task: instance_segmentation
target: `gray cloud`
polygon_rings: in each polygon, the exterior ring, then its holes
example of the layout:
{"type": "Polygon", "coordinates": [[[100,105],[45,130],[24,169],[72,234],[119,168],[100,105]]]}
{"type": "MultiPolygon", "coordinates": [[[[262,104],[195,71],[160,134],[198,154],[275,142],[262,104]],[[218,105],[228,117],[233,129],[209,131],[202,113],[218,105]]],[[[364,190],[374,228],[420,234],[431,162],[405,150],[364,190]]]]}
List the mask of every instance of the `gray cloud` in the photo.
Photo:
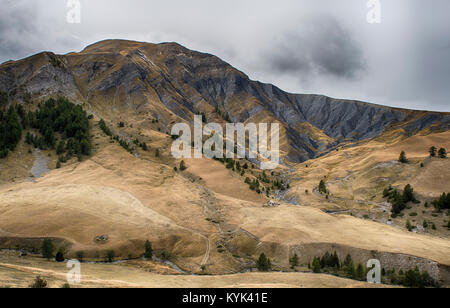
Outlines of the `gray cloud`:
{"type": "Polygon", "coordinates": [[[17,2],[12,0],[2,1],[2,9],[0,12],[0,54],[3,59],[16,58],[29,53],[32,49],[29,47],[30,43],[30,37],[35,30],[33,26],[32,21],[36,19],[36,11],[33,7],[33,5],[23,5],[24,3],[20,1],[17,2]],[[7,10],[3,9],[5,6],[9,8],[7,10]]]}
{"type": "Polygon", "coordinates": [[[268,0],[197,0],[193,1],[177,0],[158,1],[154,0],[135,0],[131,3],[118,0],[81,0],[82,8],[81,25],[71,25],[66,22],[66,0],[0,0],[0,63],[12,59],[18,59],[45,50],[63,53],[81,50],[87,45],[103,39],[117,38],[153,42],[176,41],[188,48],[215,54],[247,74],[253,79],[272,83],[290,92],[323,94],[340,98],[356,99],[380,104],[410,108],[450,111],[450,88],[448,84],[450,80],[450,40],[448,35],[450,0],[398,0],[394,1],[382,0],[382,25],[369,25],[366,21],[367,8],[365,0],[286,0],[275,2],[268,0]]]}
{"type": "Polygon", "coordinates": [[[274,42],[270,50],[266,51],[263,60],[267,65],[268,70],[298,76],[304,79],[312,74],[317,75],[331,75],[337,77],[352,79],[365,69],[365,64],[362,50],[352,38],[351,33],[347,30],[334,18],[328,15],[322,15],[317,17],[299,25],[295,31],[290,30],[281,34],[279,38],[274,42]]]}

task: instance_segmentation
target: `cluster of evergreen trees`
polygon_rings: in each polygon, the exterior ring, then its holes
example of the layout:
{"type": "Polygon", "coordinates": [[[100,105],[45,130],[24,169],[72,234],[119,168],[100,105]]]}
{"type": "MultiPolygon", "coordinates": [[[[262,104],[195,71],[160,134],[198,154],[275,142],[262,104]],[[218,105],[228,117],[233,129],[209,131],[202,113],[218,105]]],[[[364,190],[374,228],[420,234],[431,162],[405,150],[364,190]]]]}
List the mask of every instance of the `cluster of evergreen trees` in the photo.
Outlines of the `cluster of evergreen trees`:
{"type": "Polygon", "coordinates": [[[135,145],[141,148],[145,151],[148,151],[148,147],[146,143],[144,142],[140,142],[138,138],[136,138],[133,142],[135,145]]]}
{"type": "Polygon", "coordinates": [[[89,156],[91,153],[91,146],[89,130],[89,118],[81,106],[73,104],[68,100],[64,98],[60,98],[56,100],[52,99],[47,100],[44,104],[39,104],[38,109],[34,112],[29,111],[24,122],[24,126],[28,125],[39,132],[39,136],[28,132],[26,136],[26,143],[43,150],[48,149],[55,149],[59,156],[58,165],[76,155],[80,161],[82,156],[89,156]],[[60,134],[59,142],[56,134],[60,134]],[[66,156],[62,156],[65,152],[66,156]]]}
{"type": "Polygon", "coordinates": [[[251,179],[247,177],[245,180],[245,183],[249,185],[250,189],[257,192],[259,195],[261,192],[261,186],[259,180],[256,179],[252,180],[251,179]]]}
{"type": "MultiPolygon", "coordinates": [[[[327,252],[321,257],[315,257],[312,263],[308,266],[315,273],[329,273],[338,276],[343,276],[352,279],[364,281],[365,280],[369,269],[367,269],[361,264],[355,267],[354,261],[350,255],[347,255],[343,262],[341,263],[336,252],[332,253],[327,252]]],[[[398,273],[393,269],[387,273],[385,269],[382,269],[382,277],[385,283],[390,283],[396,285],[402,285],[406,287],[416,288],[435,287],[439,287],[438,282],[431,277],[427,271],[421,273],[417,267],[413,270],[409,270],[404,273],[401,269],[398,273]]]]}
{"type": "Polygon", "coordinates": [[[15,107],[11,106],[8,110],[3,110],[0,104],[0,159],[6,158],[9,152],[14,150],[20,140],[22,135],[22,131],[23,127],[22,122],[24,122],[25,114],[22,106],[15,107]]]}
{"type": "Polygon", "coordinates": [[[443,193],[440,197],[440,198],[432,202],[432,205],[439,211],[447,209],[447,210],[450,209],[450,193],[443,193]]]}
{"type": "Polygon", "coordinates": [[[438,156],[439,158],[443,158],[443,159],[447,158],[447,152],[445,148],[440,148],[439,150],[434,146],[433,146],[429,149],[430,157],[434,157],[438,156]]]}
{"type": "Polygon", "coordinates": [[[414,190],[410,184],[405,186],[402,194],[391,186],[389,188],[385,189],[383,193],[383,197],[388,199],[392,204],[392,217],[394,218],[400,214],[406,207],[408,202],[421,203],[414,197],[414,190]]]}
{"type": "Polygon", "coordinates": [[[356,268],[351,256],[347,255],[342,264],[336,252],[332,253],[327,252],[321,257],[314,257],[312,264],[308,266],[315,273],[330,273],[334,275],[340,276],[344,276],[352,279],[361,280],[365,280],[366,278],[367,270],[360,263],[356,268]]]}
{"type": "Polygon", "coordinates": [[[220,116],[227,122],[230,123],[231,121],[231,119],[228,112],[222,112],[220,108],[217,105],[215,108],[215,112],[220,116]]]}
{"type": "Polygon", "coordinates": [[[125,150],[131,154],[133,153],[133,151],[130,147],[130,146],[127,141],[126,141],[122,139],[118,136],[114,136],[113,139],[114,140],[118,142],[120,146],[124,148],[125,150]]]}
{"type": "MultiPolygon", "coordinates": [[[[256,176],[256,179],[252,180],[248,177],[245,179],[245,183],[248,184],[250,189],[260,194],[265,191],[268,197],[271,191],[278,190],[285,190],[290,188],[289,184],[286,185],[284,181],[277,178],[273,180],[264,172],[256,176]],[[262,184],[271,184],[271,187],[266,187],[262,184]]],[[[226,168],[238,172],[241,176],[245,176],[246,172],[250,167],[248,163],[246,162],[242,164],[240,161],[234,160],[230,158],[213,158],[216,160],[224,164],[226,168]]],[[[253,164],[251,168],[256,168],[253,164]]],[[[235,153],[237,150],[235,146],[235,153]]],[[[272,172],[272,176],[274,175],[272,172]]]]}
{"type": "Polygon", "coordinates": [[[107,136],[112,137],[113,135],[111,131],[108,127],[103,119],[102,118],[99,122],[99,126],[100,128],[107,136]]]}
{"type": "Polygon", "coordinates": [[[60,247],[57,251],[55,256],[55,247],[51,239],[44,239],[41,246],[41,250],[42,256],[48,260],[55,258],[56,263],[57,262],[64,262],[65,260],[65,255],[66,251],[64,247],[60,247]]]}
{"type": "Polygon", "coordinates": [[[429,275],[428,271],[421,273],[417,266],[414,270],[409,270],[405,272],[401,270],[397,273],[394,269],[386,272],[383,268],[382,274],[385,282],[390,283],[394,285],[401,285],[405,287],[412,288],[428,288],[426,287],[438,288],[440,287],[439,283],[429,275]]]}

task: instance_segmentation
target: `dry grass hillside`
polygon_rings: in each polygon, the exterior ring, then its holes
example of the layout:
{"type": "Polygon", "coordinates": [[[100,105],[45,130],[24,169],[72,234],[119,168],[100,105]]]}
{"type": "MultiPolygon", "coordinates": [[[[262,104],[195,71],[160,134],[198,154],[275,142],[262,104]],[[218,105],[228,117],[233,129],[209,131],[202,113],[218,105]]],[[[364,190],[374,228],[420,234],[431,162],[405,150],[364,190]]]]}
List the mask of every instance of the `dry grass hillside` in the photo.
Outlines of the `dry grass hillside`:
{"type": "MultiPolygon", "coordinates": [[[[174,274],[169,267],[149,262],[128,262],[120,264],[82,264],[81,284],[71,284],[72,288],[194,288],[318,288],[376,288],[381,286],[331,276],[302,273],[249,273],[234,275],[208,276],[190,276],[174,274]]],[[[51,288],[61,288],[66,282],[67,267],[63,264],[46,262],[35,258],[20,258],[10,253],[2,253],[0,257],[0,287],[17,287],[26,288],[39,275],[46,280],[51,288]]]]}
{"type": "Polygon", "coordinates": [[[407,219],[412,219],[413,224],[421,225],[424,220],[436,224],[437,230],[423,230],[419,228],[419,232],[432,234],[447,238],[450,234],[448,228],[444,227],[448,220],[448,213],[436,213],[430,203],[436,199],[444,192],[450,191],[448,176],[450,172],[450,163],[449,159],[429,158],[428,149],[432,146],[450,148],[450,136],[449,132],[428,135],[417,135],[406,139],[384,142],[382,137],[362,144],[356,147],[341,148],[322,157],[299,165],[291,176],[291,187],[290,194],[298,199],[303,204],[333,211],[341,211],[358,216],[404,228],[407,219]],[[405,217],[392,220],[390,216],[390,208],[383,196],[383,190],[391,185],[401,191],[407,184],[411,184],[414,189],[417,199],[422,202],[417,205],[411,204],[405,212],[405,217]],[[318,193],[317,188],[321,180],[325,181],[330,194],[328,199],[318,193]],[[401,151],[405,151],[409,162],[405,164],[399,163],[398,159],[401,151]],[[427,201],[430,207],[424,206],[427,201]],[[410,217],[414,213],[419,215],[410,217]]]}

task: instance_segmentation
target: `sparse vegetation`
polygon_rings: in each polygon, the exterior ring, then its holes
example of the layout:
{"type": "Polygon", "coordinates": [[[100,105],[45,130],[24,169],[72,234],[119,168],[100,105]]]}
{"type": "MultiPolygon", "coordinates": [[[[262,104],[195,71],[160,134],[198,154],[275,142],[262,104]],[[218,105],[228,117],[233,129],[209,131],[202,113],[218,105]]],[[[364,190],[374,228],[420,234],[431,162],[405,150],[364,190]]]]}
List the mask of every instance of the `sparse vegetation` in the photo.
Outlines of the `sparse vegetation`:
{"type": "Polygon", "coordinates": [[[61,61],[56,55],[52,54],[48,54],[50,63],[55,67],[62,67],[62,63],[61,61]]]}

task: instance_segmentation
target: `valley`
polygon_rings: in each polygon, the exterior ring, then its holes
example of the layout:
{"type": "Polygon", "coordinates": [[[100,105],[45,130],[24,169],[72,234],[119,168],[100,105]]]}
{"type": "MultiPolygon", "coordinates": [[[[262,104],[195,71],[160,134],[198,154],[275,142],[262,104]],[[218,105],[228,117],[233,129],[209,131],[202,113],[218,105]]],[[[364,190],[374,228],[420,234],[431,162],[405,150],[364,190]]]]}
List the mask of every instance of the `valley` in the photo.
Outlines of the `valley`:
{"type": "Polygon", "coordinates": [[[83,254],[83,287],[371,287],[364,282],[331,275],[329,271],[314,274],[311,265],[316,257],[336,252],[341,262],[350,254],[356,268],[360,263],[364,268],[369,259],[379,259],[385,271],[405,272],[417,268],[444,286],[450,286],[450,235],[448,209],[438,210],[431,204],[443,194],[450,192],[450,162],[447,158],[431,157],[428,152],[431,146],[450,149],[450,114],[407,110],[311,95],[288,94],[273,86],[249,80],[246,75],[214,56],[191,51],[175,43],[153,44],[108,39],[90,46],[78,53],[56,55],[47,52],[0,66],[0,91],[7,94],[6,106],[21,105],[27,111],[35,112],[50,98],[66,98],[86,115],[80,119],[82,133],[70,135],[57,131],[47,147],[27,142],[27,133],[42,135],[37,128],[25,127],[15,146],[0,163],[0,286],[25,287],[38,275],[45,276],[53,288],[63,285],[66,271],[65,265],[40,258],[42,239],[52,239],[56,250],[63,250],[65,259],[76,259],[83,254]],[[262,171],[253,160],[174,159],[170,152],[173,139],[171,129],[176,122],[192,125],[193,116],[203,114],[207,122],[280,123],[280,166],[274,171],[262,171]],[[408,202],[401,215],[391,216],[392,205],[382,192],[389,187],[402,191],[410,183],[418,203],[408,202]],[[271,271],[259,273],[257,261],[263,254],[271,259],[271,271]],[[145,241],[152,242],[154,261],[143,260],[145,241]],[[58,154],[58,143],[75,144],[58,154]],[[403,150],[409,160],[405,164],[398,161],[403,150]],[[295,253],[299,264],[291,267],[290,260],[295,253]],[[326,186],[327,193],[318,192],[321,180],[326,186]],[[89,147],[80,147],[84,140],[89,140],[89,147]]]}

